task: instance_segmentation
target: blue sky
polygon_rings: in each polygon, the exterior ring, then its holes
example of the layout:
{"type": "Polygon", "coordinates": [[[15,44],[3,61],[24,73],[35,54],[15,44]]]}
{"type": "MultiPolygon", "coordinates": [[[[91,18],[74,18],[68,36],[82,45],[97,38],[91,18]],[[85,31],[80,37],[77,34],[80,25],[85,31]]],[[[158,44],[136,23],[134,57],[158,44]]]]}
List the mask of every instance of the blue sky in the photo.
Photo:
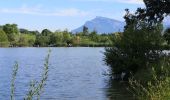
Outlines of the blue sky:
{"type": "Polygon", "coordinates": [[[0,4],[0,24],[2,25],[8,23],[16,23],[21,28],[25,28],[31,30],[37,30],[41,31],[42,29],[47,28],[53,31],[60,29],[62,30],[67,28],[67,29],[71,30],[76,28],[80,26],[85,23],[85,22],[94,18],[97,16],[112,18],[123,21],[124,9],[128,7],[131,11],[135,11],[137,7],[143,7],[144,5],[142,1],[143,0],[2,0],[0,4]]]}

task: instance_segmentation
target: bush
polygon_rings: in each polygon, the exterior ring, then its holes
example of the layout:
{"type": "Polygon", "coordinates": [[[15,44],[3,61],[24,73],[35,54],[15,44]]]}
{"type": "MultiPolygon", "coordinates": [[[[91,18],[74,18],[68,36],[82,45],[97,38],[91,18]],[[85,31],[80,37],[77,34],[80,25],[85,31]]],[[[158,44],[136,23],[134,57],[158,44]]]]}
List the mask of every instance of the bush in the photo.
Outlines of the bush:
{"type": "MultiPolygon", "coordinates": [[[[160,63],[159,65],[152,65],[149,70],[151,71],[145,75],[150,75],[147,80],[145,79],[144,81],[140,79],[137,79],[134,77],[129,80],[130,88],[128,89],[135,97],[136,98],[140,100],[169,100],[170,98],[170,59],[169,57],[165,57],[160,63]]],[[[141,77],[143,77],[142,75],[141,77]]]]}

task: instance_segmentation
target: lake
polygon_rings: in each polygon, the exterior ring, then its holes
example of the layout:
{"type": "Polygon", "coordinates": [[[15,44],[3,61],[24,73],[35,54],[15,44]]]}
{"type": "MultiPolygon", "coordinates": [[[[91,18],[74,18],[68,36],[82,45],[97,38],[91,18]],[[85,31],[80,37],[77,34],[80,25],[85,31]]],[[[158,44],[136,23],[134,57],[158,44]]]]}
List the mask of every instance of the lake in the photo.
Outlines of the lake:
{"type": "MultiPolygon", "coordinates": [[[[125,86],[123,83],[117,82],[110,82],[108,76],[104,75],[107,72],[108,68],[103,61],[103,56],[104,48],[90,48],[86,47],[64,48],[51,48],[52,52],[51,53],[50,59],[49,74],[47,82],[43,92],[41,96],[41,100],[123,100],[130,95],[126,95],[125,86]]],[[[16,60],[19,64],[19,68],[18,73],[16,79],[16,90],[15,94],[16,96],[16,100],[23,100],[29,88],[30,80],[39,80],[43,71],[44,60],[48,52],[49,48],[0,48],[0,100],[10,100],[10,83],[13,65],[16,60]]]]}

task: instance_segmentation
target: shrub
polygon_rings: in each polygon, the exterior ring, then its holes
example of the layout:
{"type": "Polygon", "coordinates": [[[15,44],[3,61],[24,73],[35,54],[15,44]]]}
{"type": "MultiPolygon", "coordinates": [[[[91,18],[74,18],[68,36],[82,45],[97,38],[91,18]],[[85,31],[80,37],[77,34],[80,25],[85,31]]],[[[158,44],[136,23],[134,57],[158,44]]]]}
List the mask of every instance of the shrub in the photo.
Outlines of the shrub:
{"type": "MultiPolygon", "coordinates": [[[[140,100],[169,100],[170,98],[170,60],[168,56],[167,58],[165,58],[161,61],[159,66],[153,65],[152,68],[150,68],[151,77],[147,80],[149,81],[142,82],[144,81],[139,79],[134,78],[134,77],[129,80],[130,88],[128,89],[132,94],[133,92],[134,97],[140,100]]],[[[148,76],[148,73],[147,74],[148,76]]]]}

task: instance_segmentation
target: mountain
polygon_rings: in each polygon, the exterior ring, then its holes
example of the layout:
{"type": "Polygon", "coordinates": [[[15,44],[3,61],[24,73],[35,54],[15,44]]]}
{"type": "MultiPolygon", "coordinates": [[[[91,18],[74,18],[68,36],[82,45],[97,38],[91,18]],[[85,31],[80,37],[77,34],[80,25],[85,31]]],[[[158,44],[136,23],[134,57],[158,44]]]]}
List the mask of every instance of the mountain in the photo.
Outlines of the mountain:
{"type": "Polygon", "coordinates": [[[117,20],[104,17],[97,16],[97,17],[91,20],[86,22],[85,24],[80,27],[71,31],[74,33],[81,32],[83,31],[83,26],[85,26],[89,28],[87,29],[91,32],[95,30],[96,32],[100,34],[101,33],[110,33],[123,31],[125,23],[117,20]]]}
{"type": "MultiPolygon", "coordinates": [[[[95,30],[96,31],[100,34],[103,33],[109,33],[120,32],[120,31],[122,32],[124,28],[125,24],[125,22],[122,22],[114,19],[103,17],[97,16],[97,17],[89,21],[85,22],[85,24],[80,27],[71,31],[74,33],[81,32],[83,31],[83,26],[85,26],[89,28],[87,29],[91,32],[95,30]]],[[[164,29],[169,28],[170,28],[170,16],[169,16],[165,18],[163,22],[164,28],[164,29]]]]}

